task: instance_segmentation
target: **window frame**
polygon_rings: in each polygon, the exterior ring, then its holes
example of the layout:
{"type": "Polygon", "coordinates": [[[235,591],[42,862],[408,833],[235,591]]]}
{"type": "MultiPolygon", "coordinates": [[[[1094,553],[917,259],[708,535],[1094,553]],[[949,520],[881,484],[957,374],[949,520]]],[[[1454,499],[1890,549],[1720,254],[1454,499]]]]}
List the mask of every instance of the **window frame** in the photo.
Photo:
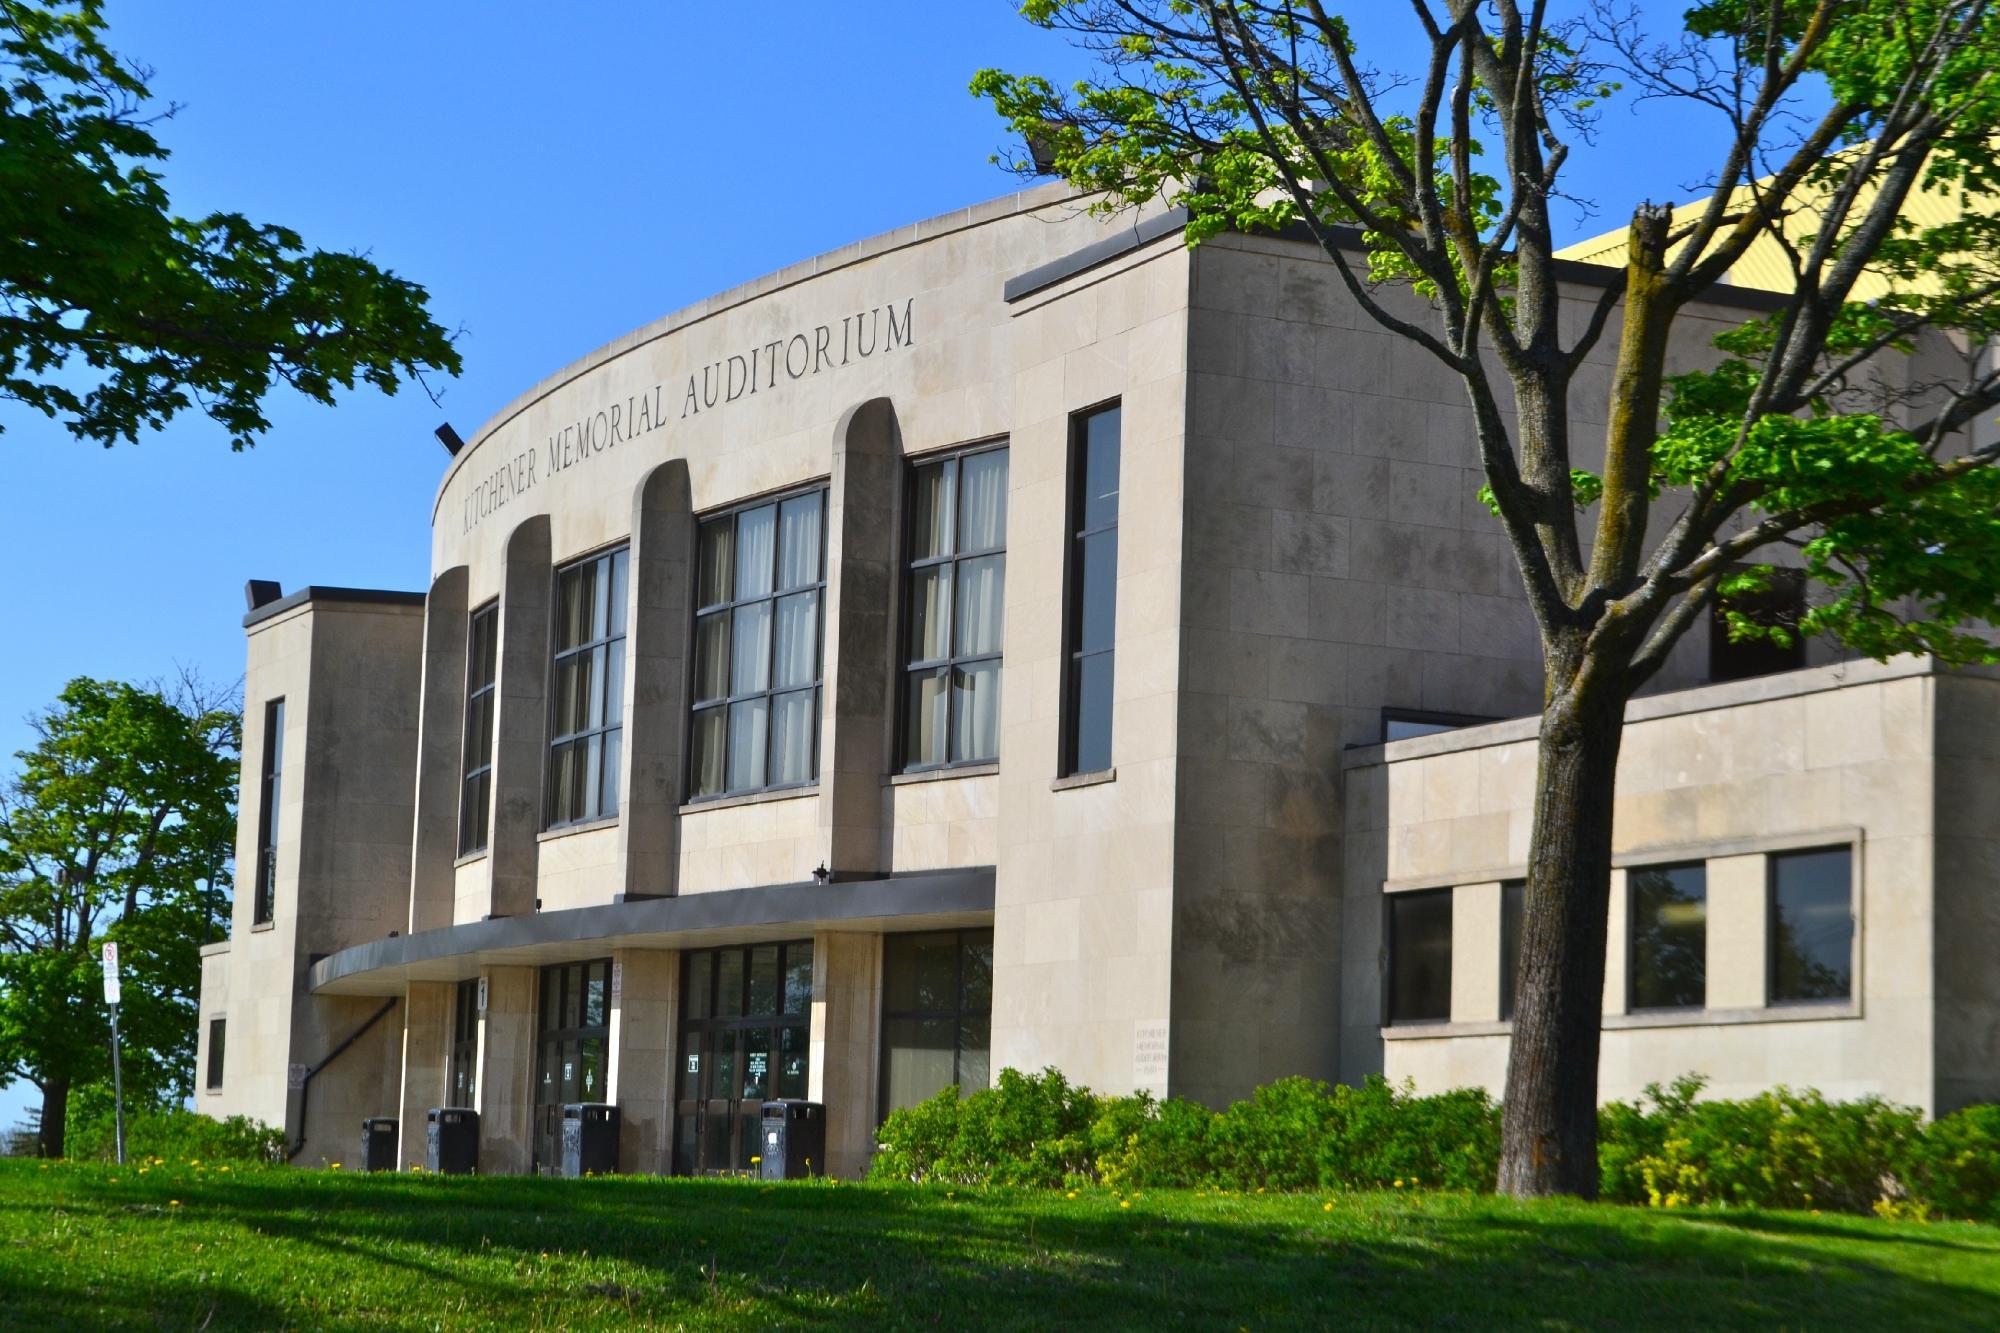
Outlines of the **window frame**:
{"type": "Polygon", "coordinates": [[[1815,846],[1789,847],[1765,853],[1765,1008],[1786,1010],[1849,1007],[1857,1004],[1860,967],[1861,924],[1857,868],[1860,861],[1854,843],[1833,843],[1815,846]],[[1848,956],[1846,994],[1836,997],[1782,998],[1777,995],[1778,913],[1777,894],[1778,862],[1787,857],[1829,853],[1842,852],[1847,859],[1848,956]]]}
{"type": "Polygon", "coordinates": [[[1517,1010],[1519,998],[1516,981],[1525,922],[1527,881],[1524,877],[1500,881],[1501,904],[1499,1006],[1497,1011],[1501,1022],[1512,1023],[1517,1010]],[[1519,899],[1519,910],[1509,913],[1509,898],[1519,899]],[[1510,959],[1510,935],[1512,947],[1510,959]]]}
{"type": "Polygon", "coordinates": [[[1122,397],[1113,397],[1070,412],[1066,454],[1061,677],[1060,684],[1058,780],[1116,771],[1112,751],[1116,724],[1115,691],[1104,766],[1085,770],[1079,765],[1081,687],[1078,666],[1084,657],[1110,656],[1114,688],[1116,677],[1116,592],[1118,559],[1112,571],[1113,605],[1113,630],[1111,646],[1086,652],[1080,648],[1084,574],[1082,552],[1087,538],[1105,532],[1117,533],[1122,517],[1124,479],[1122,397]],[[1119,505],[1111,522],[1090,528],[1082,527],[1088,455],[1088,428],[1090,420],[1113,409],[1119,412],[1119,505]]]}
{"type": "Polygon", "coordinates": [[[896,1021],[951,1020],[954,1032],[952,1085],[959,1087],[961,1099],[980,1088],[965,1088],[963,1081],[963,1030],[968,1018],[985,1017],[987,1025],[988,1078],[990,1083],[992,1072],[991,1020],[993,1011],[990,993],[984,1010],[966,1007],[966,952],[968,937],[984,936],[989,958],[989,986],[991,981],[992,926],[893,932],[884,935],[881,971],[882,991],[877,1034],[877,1124],[889,1115],[890,1069],[886,1056],[890,1022],[896,1021]],[[893,940],[927,935],[948,935],[952,936],[955,966],[955,1007],[948,1010],[892,1010],[889,1005],[888,984],[889,965],[888,952],[893,940]]]}
{"type": "Polygon", "coordinates": [[[695,806],[777,791],[806,791],[820,784],[826,679],[825,646],[830,531],[830,481],[820,479],[752,498],[700,514],[692,525],[691,587],[687,645],[687,692],[684,709],[684,804],[695,806]],[[820,500],[819,551],[816,582],[779,589],[777,572],[782,553],[781,529],[773,534],[772,549],[772,588],[769,593],[748,597],[734,597],[734,548],[732,544],[731,600],[710,604],[700,604],[701,545],[704,529],[725,519],[735,522],[745,512],[769,506],[778,512],[773,522],[781,522],[784,502],[816,493],[820,500]],[[739,788],[727,787],[728,715],[735,704],[761,698],[767,701],[764,770],[768,779],[776,727],[769,725],[777,696],[809,692],[813,695],[812,748],[809,777],[798,781],[739,788]],[[729,668],[733,674],[734,620],[738,608],[760,603],[772,606],[765,690],[697,699],[699,673],[697,656],[702,619],[722,616],[731,625],[729,668]],[[809,591],[815,592],[815,664],[812,684],[776,688],[777,603],[809,591]],[[700,714],[719,710],[723,716],[724,791],[698,794],[696,730],[700,714]]]}
{"type": "Polygon", "coordinates": [[[284,758],[285,696],[265,700],[259,787],[259,816],[258,851],[253,883],[253,926],[271,925],[275,919],[277,839],[280,833],[279,806],[282,799],[284,758]]]}
{"type": "Polygon", "coordinates": [[[1707,966],[1709,891],[1707,857],[1626,866],[1624,900],[1624,946],[1625,952],[1624,1013],[1628,1015],[1697,1014],[1707,1010],[1710,981],[1707,966]],[[1636,1000],[1636,970],[1635,966],[1637,918],[1632,885],[1632,876],[1649,872],[1667,872],[1688,869],[1700,870],[1702,879],[1702,999],[1695,1004],[1641,1005],[1636,1000]]]}
{"type": "Polygon", "coordinates": [[[1422,889],[1402,890],[1383,894],[1383,950],[1381,1026],[1385,1028],[1434,1027],[1452,1023],[1452,989],[1455,960],[1456,898],[1457,885],[1422,889]],[[1395,1012],[1396,948],[1396,904],[1403,899],[1442,898],[1447,907],[1445,992],[1445,1012],[1443,1017],[1397,1017],[1395,1012]]]}
{"type": "MultiPolygon", "coordinates": [[[[907,457],[903,486],[904,518],[900,544],[900,601],[895,654],[897,691],[895,743],[896,772],[911,774],[990,766],[998,763],[998,732],[993,756],[924,763],[907,762],[912,716],[909,681],[919,673],[947,671],[946,723],[943,752],[949,757],[956,729],[956,710],[951,707],[949,692],[953,675],[963,665],[993,662],[1004,687],[1005,668],[1004,599],[1003,594],[1001,647],[990,653],[960,655],[956,652],[959,605],[957,598],[957,564],[998,555],[1004,581],[1008,549],[1005,523],[999,546],[968,551],[956,549],[945,555],[917,558],[912,551],[917,529],[914,520],[918,472],[927,467],[958,464],[960,478],[964,459],[994,452],[1008,453],[1008,516],[1012,519],[1010,437],[1000,436],[907,457]],[[949,623],[946,627],[948,654],[940,659],[910,660],[916,571],[946,567],[951,594],[949,623]]],[[[962,484],[954,484],[952,545],[956,548],[962,523],[962,484]]]]}
{"type": "Polygon", "coordinates": [[[458,855],[462,859],[484,853],[490,848],[492,791],[491,780],[498,734],[497,701],[499,599],[494,597],[468,614],[467,622],[465,684],[461,714],[461,758],[458,855]],[[478,625],[482,618],[490,618],[487,636],[493,660],[483,684],[475,687],[473,651],[478,641],[478,625]],[[488,744],[479,764],[473,764],[472,710],[476,699],[486,698],[488,744]],[[485,797],[477,811],[478,842],[470,841],[471,789],[474,781],[486,778],[485,797]]]}
{"type": "MultiPolygon", "coordinates": [[[[546,685],[546,739],[542,749],[542,831],[551,832],[609,823],[623,818],[625,791],[616,790],[616,807],[607,813],[602,809],[604,784],[601,772],[599,809],[571,819],[555,818],[557,750],[582,745],[587,749],[590,738],[620,734],[622,769],[622,733],[626,721],[622,693],[631,671],[622,646],[629,640],[631,627],[628,622],[618,633],[595,637],[565,649],[557,649],[563,578],[572,571],[603,561],[608,566],[620,553],[626,556],[625,579],[631,580],[630,541],[622,539],[569,559],[553,568],[550,581],[549,626],[546,685]],[[558,684],[561,663],[606,646],[621,644],[620,696],[617,724],[589,728],[573,733],[559,733],[557,715],[560,699],[558,684]]],[[[607,599],[607,628],[617,618],[607,599]]],[[[604,711],[608,714],[610,700],[607,692],[604,711]]]]}
{"type": "Polygon", "coordinates": [[[210,1017],[208,1021],[207,1046],[205,1057],[204,1082],[205,1092],[219,1093],[224,1089],[226,1045],[226,1015],[210,1017]]]}

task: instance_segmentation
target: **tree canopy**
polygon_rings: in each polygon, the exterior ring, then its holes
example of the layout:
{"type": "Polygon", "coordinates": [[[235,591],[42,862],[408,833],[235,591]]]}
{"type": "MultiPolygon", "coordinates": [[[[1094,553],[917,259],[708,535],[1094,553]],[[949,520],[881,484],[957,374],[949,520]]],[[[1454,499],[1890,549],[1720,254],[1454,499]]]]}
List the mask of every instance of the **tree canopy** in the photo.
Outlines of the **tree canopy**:
{"type": "Polygon", "coordinates": [[[457,374],[460,362],[449,335],[430,318],[425,290],[358,255],[309,249],[296,231],[225,212],[191,220],[174,214],[160,167],[169,153],[154,131],[176,109],[153,102],[147,70],[121,59],[106,44],[101,0],[60,0],[52,5],[0,0],[0,393],[64,424],[74,436],[106,445],[135,440],[192,407],[208,414],[241,450],[268,428],[264,401],[280,382],[323,404],[360,382],[389,393],[428,370],[457,374]]]}

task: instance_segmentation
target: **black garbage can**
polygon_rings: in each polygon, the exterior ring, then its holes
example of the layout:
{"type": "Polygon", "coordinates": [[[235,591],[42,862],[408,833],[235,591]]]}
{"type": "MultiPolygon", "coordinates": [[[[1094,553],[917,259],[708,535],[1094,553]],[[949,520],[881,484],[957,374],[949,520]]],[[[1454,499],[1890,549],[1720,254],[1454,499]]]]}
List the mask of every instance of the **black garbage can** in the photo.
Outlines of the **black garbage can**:
{"type": "Polygon", "coordinates": [[[562,1109],[560,1163],[559,1175],[567,1178],[614,1173],[617,1169],[617,1152],[620,1123],[618,1106],[610,1104],[565,1104],[562,1109]]]}
{"type": "Polygon", "coordinates": [[[825,1136],[825,1109],[823,1104],[799,1099],[765,1101],[762,1106],[760,1178],[766,1180],[798,1179],[824,1174],[825,1136]]]}
{"type": "Polygon", "coordinates": [[[430,1109],[427,1114],[427,1169],[444,1174],[476,1173],[478,1157],[478,1112],[469,1108],[444,1107],[430,1109]]]}
{"type": "Polygon", "coordinates": [[[391,1118],[371,1117],[363,1119],[360,1161],[367,1172],[397,1170],[398,1120],[391,1118]]]}

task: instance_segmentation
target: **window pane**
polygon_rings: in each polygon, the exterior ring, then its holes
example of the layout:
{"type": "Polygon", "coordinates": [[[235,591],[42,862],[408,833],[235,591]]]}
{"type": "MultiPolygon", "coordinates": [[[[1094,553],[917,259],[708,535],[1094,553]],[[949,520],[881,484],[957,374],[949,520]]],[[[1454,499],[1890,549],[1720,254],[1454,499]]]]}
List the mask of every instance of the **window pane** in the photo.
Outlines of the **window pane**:
{"type": "Polygon", "coordinates": [[[608,1024],[608,970],[601,964],[592,966],[584,991],[584,1007],[582,1025],[588,1028],[605,1028],[608,1024]]]}
{"type": "Polygon", "coordinates": [[[1122,414],[1120,408],[1113,407],[1092,415],[1086,422],[1079,529],[1085,531],[1117,520],[1120,477],[1120,435],[1122,414]]]}
{"type": "Polygon", "coordinates": [[[1081,565],[1076,612],[1074,650],[1086,652],[1109,648],[1114,644],[1118,534],[1113,528],[1084,538],[1080,545],[1081,565]]]}
{"type": "Polygon", "coordinates": [[[1706,925],[1705,866],[1638,868],[1627,873],[1627,893],[1630,924],[1630,1008],[1635,1009],[1699,1007],[1705,1004],[1706,925]]]}
{"type": "Polygon", "coordinates": [[[734,518],[724,518],[703,524],[701,528],[697,606],[713,606],[731,601],[734,560],[734,518]]]}
{"type": "Polygon", "coordinates": [[[963,1008],[969,1012],[990,1012],[992,996],[992,931],[965,932],[961,949],[963,1008]]]}
{"type": "Polygon", "coordinates": [[[493,697],[491,693],[482,693],[470,699],[467,704],[465,769],[469,770],[486,767],[491,751],[491,706],[493,697]]]}
{"type": "Polygon", "coordinates": [[[1525,881],[1510,881],[1502,885],[1501,944],[1501,968],[1500,979],[1501,1001],[1500,1015],[1503,1020],[1511,1020],[1514,1012],[1522,923],[1525,905],[1525,881]]]}
{"type": "Polygon", "coordinates": [[[785,500],[780,507],[780,588],[795,588],[818,582],[821,550],[821,511],[824,492],[815,492],[785,500]]]}
{"type": "Polygon", "coordinates": [[[956,607],[956,654],[962,656],[1001,652],[1004,591],[1004,556],[995,555],[962,561],[957,564],[956,607]]]}
{"type": "Polygon", "coordinates": [[[494,683],[495,675],[497,636],[495,632],[497,617],[496,609],[490,606],[473,616],[471,623],[471,642],[468,655],[468,691],[476,691],[494,683]]]}
{"type": "Polygon", "coordinates": [[[776,648],[772,686],[778,688],[810,684],[817,679],[818,592],[811,591],[781,598],[777,601],[776,624],[776,648]]]}
{"type": "Polygon", "coordinates": [[[615,729],[605,732],[602,738],[603,744],[601,794],[596,813],[607,818],[618,814],[622,772],[622,730],[615,729]]]}
{"type": "Polygon", "coordinates": [[[807,782],[813,775],[814,734],[816,727],[816,690],[808,689],[772,697],[772,748],[770,758],[769,782],[774,785],[807,782]]]}
{"type": "Polygon", "coordinates": [[[949,655],[950,629],[950,598],[949,565],[920,568],[911,571],[909,638],[909,661],[913,663],[942,660],[949,655]]]}
{"type": "Polygon", "coordinates": [[[945,744],[949,670],[939,669],[911,674],[907,677],[905,763],[912,766],[946,762],[945,744]]]}
{"type": "Polygon", "coordinates": [[[1772,936],[1771,999],[1775,1002],[1845,999],[1852,995],[1853,916],[1850,853],[1846,848],[1771,856],[1772,907],[1770,928],[1772,936]]]}
{"type": "Polygon", "coordinates": [[[731,695],[740,695],[767,690],[769,686],[771,616],[772,606],[768,601],[737,607],[733,614],[731,695]]]}
{"type": "Polygon", "coordinates": [[[986,1088],[990,1082],[989,1044],[990,1040],[990,1015],[967,1016],[959,1023],[959,1042],[957,1083],[963,1095],[986,1088]]]}
{"type": "Polygon", "coordinates": [[[784,1012],[788,1014],[804,1014],[809,1011],[813,980],[813,947],[809,941],[787,946],[784,961],[784,1012]]]}
{"type": "Polygon", "coordinates": [[[567,822],[578,818],[580,797],[580,776],[577,766],[581,751],[574,742],[556,746],[551,755],[551,785],[552,791],[550,817],[552,822],[567,822]]]}
{"type": "Polygon", "coordinates": [[[961,552],[1004,548],[1007,510],[1007,452],[1003,449],[972,455],[962,460],[960,537],[955,548],[961,552]]]}
{"type": "Polygon", "coordinates": [[[629,550],[622,548],[608,556],[610,572],[609,616],[608,635],[622,635],[625,631],[626,604],[628,596],[627,582],[629,550]]]}
{"type": "Polygon", "coordinates": [[[693,724],[691,778],[695,796],[720,795],[726,788],[725,708],[715,707],[695,713],[693,724]]]}
{"type": "Polygon", "coordinates": [[[766,786],[765,767],[769,702],[764,697],[729,705],[728,772],[728,789],[741,790],[766,786]]]}
{"type": "Polygon", "coordinates": [[[884,1104],[882,1114],[917,1104],[953,1082],[957,1021],[949,1018],[926,1019],[889,1019],[883,1024],[884,1104]]]}
{"type": "Polygon", "coordinates": [[[717,1017],[737,1017],[742,1015],[745,952],[738,948],[722,949],[717,955],[717,984],[715,1012],[717,1017]]]}
{"type": "Polygon", "coordinates": [[[776,506],[766,505],[737,515],[737,544],[734,595],[738,600],[767,594],[772,591],[774,548],[776,536],[776,506]]]}
{"type": "Polygon", "coordinates": [[[1452,890],[1389,894],[1391,951],[1390,955],[1389,1022],[1442,1022],[1450,1020],[1452,903],[1452,890]]]}
{"type": "Polygon", "coordinates": [[[602,736],[594,734],[579,742],[572,752],[579,756],[577,761],[582,769],[582,791],[580,808],[577,812],[578,816],[586,818],[597,816],[601,808],[602,736]]]}
{"type": "Polygon", "coordinates": [[[609,605],[611,594],[611,577],[612,561],[606,559],[592,562],[588,567],[591,579],[590,617],[588,625],[588,639],[606,638],[610,625],[609,605]]]}
{"type": "Polygon", "coordinates": [[[952,523],[957,464],[954,459],[917,468],[914,479],[911,521],[911,559],[920,560],[951,554],[952,548],[952,523]]]}
{"type": "Polygon", "coordinates": [[[684,954],[688,961],[687,997],[688,1017],[693,1020],[709,1017],[710,1009],[712,966],[715,954],[705,951],[684,954]]]}
{"type": "Polygon", "coordinates": [[[806,1098],[808,1091],[808,1030],[798,1026],[787,1026],[780,1030],[780,1046],[776,1084],[776,1095],[781,1098],[806,1098]]]}
{"type": "Polygon", "coordinates": [[[952,706],[953,714],[952,757],[954,761],[983,760],[997,758],[997,729],[999,714],[1001,668],[997,661],[988,661],[953,670],[952,706]]]}
{"type": "Polygon", "coordinates": [[[755,946],[750,950],[749,965],[749,1000],[747,1012],[752,1016],[773,1016],[778,1013],[779,993],[779,952],[777,944],[755,946]]]}
{"type": "Polygon", "coordinates": [[[584,565],[562,570],[557,577],[556,638],[554,649],[560,651],[584,642],[587,637],[587,619],[590,591],[588,584],[590,566],[584,565]]]}
{"type": "Polygon", "coordinates": [[[957,935],[952,932],[908,937],[906,947],[910,954],[908,1003],[897,1007],[921,1011],[955,1011],[958,1007],[959,948],[957,935]]]}
{"type": "Polygon", "coordinates": [[[1074,751],[1071,764],[1071,772],[1086,773],[1103,771],[1111,768],[1112,692],[1114,654],[1106,652],[1075,660],[1071,663],[1072,681],[1074,751]]]}
{"type": "Polygon", "coordinates": [[[702,617],[697,621],[694,672],[694,697],[697,702],[727,697],[729,685],[729,632],[731,617],[725,612],[702,617]]]}
{"type": "Polygon", "coordinates": [[[599,650],[603,655],[603,704],[601,710],[605,725],[615,727],[622,724],[623,704],[624,640],[614,640],[599,650]]]}
{"type": "Polygon", "coordinates": [[[568,735],[582,729],[582,719],[586,696],[586,663],[583,656],[562,658],[555,665],[555,677],[554,728],[557,735],[568,735]]]}

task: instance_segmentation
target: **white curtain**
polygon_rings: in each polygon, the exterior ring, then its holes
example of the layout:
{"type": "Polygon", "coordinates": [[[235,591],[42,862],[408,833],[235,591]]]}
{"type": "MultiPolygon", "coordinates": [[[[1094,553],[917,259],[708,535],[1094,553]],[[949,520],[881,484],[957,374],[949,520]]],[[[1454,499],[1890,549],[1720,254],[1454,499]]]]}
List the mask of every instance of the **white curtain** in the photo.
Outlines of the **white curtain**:
{"type": "Polygon", "coordinates": [[[962,462],[962,518],[956,550],[973,551],[1004,547],[1007,509],[1008,454],[1004,449],[966,457],[962,462]]]}
{"type": "Polygon", "coordinates": [[[1004,594],[1004,556],[997,555],[959,562],[958,567],[956,656],[964,656],[1001,652],[1004,594]]]}
{"type": "Polygon", "coordinates": [[[801,783],[812,777],[813,734],[816,718],[815,700],[817,691],[809,689],[776,696],[773,701],[773,717],[770,782],[774,784],[801,783]]]}
{"type": "Polygon", "coordinates": [[[773,669],[773,687],[779,689],[812,683],[816,677],[816,643],[818,623],[817,592],[812,591],[778,599],[777,605],[776,651],[773,669]]]}
{"type": "Polygon", "coordinates": [[[776,508],[768,505],[741,513],[738,518],[738,542],[735,585],[732,597],[737,600],[769,593],[772,587],[774,545],[776,534],[776,508]]]}
{"type": "Polygon", "coordinates": [[[786,500],[781,507],[780,524],[780,588],[799,587],[817,582],[819,577],[821,511],[823,491],[786,500]]]}

